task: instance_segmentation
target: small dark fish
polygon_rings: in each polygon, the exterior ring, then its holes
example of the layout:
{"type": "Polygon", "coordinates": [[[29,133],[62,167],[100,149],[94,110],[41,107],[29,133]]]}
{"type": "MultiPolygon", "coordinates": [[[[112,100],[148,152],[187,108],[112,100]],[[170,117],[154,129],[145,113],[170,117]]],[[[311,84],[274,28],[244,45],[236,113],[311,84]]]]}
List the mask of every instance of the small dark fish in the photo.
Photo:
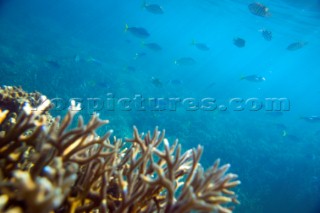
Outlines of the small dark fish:
{"type": "Polygon", "coordinates": [[[240,38],[237,38],[233,39],[233,44],[238,47],[240,48],[245,47],[245,45],[246,41],[244,39],[240,38]]]}
{"type": "Polygon", "coordinates": [[[300,118],[304,120],[305,120],[305,121],[313,123],[320,122],[320,116],[316,116],[318,115],[314,116],[304,116],[300,118]]]}
{"type": "Polygon", "coordinates": [[[204,51],[208,51],[211,49],[204,43],[198,43],[194,41],[193,40],[192,45],[193,45],[198,49],[204,51]]]}
{"type": "Polygon", "coordinates": [[[162,50],[162,47],[156,43],[144,43],[142,44],[151,50],[156,51],[157,52],[162,50]]]}
{"type": "Polygon", "coordinates": [[[302,48],[309,43],[307,42],[293,42],[295,43],[290,43],[292,44],[288,45],[286,49],[290,51],[293,51],[298,50],[302,48]]]}
{"type": "Polygon", "coordinates": [[[262,82],[266,80],[266,78],[261,76],[255,75],[250,75],[242,77],[241,76],[241,80],[245,80],[253,82],[262,82]]]}
{"type": "Polygon", "coordinates": [[[140,53],[136,53],[134,57],[135,60],[139,58],[143,57],[147,55],[145,52],[138,52],[140,53]]]}
{"type": "Polygon", "coordinates": [[[248,5],[248,8],[251,13],[257,16],[263,17],[267,17],[270,16],[269,9],[269,8],[264,5],[260,3],[252,3],[248,5]]]}
{"type": "Polygon", "coordinates": [[[193,58],[189,57],[184,57],[180,58],[174,61],[175,64],[180,65],[184,65],[188,66],[190,65],[194,65],[196,62],[193,58]]]}
{"type": "Polygon", "coordinates": [[[160,15],[164,13],[163,9],[160,5],[156,4],[149,4],[145,2],[144,2],[142,6],[144,8],[149,12],[151,13],[160,15]]]}
{"type": "Polygon", "coordinates": [[[272,39],[272,32],[268,30],[264,29],[260,30],[261,33],[263,38],[268,41],[271,41],[272,39]]]}
{"type": "Polygon", "coordinates": [[[146,29],[139,27],[129,27],[126,23],[125,28],[126,33],[127,31],[131,33],[133,35],[139,38],[140,38],[144,39],[149,37],[150,35],[146,29]]]}
{"type": "Polygon", "coordinates": [[[61,67],[61,65],[59,64],[60,63],[54,60],[46,60],[46,63],[52,67],[53,68],[57,69],[61,67]]]}
{"type": "Polygon", "coordinates": [[[152,84],[153,84],[157,87],[162,87],[163,85],[163,84],[158,78],[152,77],[151,80],[152,84]]]}

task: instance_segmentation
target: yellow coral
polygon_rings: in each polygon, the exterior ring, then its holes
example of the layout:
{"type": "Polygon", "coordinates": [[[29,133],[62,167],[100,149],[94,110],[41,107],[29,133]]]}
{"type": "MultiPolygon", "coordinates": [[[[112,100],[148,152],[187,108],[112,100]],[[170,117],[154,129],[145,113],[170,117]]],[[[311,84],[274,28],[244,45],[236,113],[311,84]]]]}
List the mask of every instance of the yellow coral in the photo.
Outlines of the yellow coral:
{"type": "Polygon", "coordinates": [[[6,110],[2,111],[0,108],[0,124],[3,122],[9,112],[10,111],[6,110]]]}

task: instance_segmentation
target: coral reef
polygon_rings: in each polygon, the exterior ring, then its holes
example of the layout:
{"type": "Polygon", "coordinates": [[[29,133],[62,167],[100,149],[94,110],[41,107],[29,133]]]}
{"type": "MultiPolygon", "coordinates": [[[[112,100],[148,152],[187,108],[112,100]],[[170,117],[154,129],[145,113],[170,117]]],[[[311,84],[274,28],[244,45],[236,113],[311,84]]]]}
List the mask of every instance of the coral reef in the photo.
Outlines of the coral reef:
{"type": "MultiPolygon", "coordinates": [[[[0,212],[36,212],[40,213],[53,212],[166,212],[189,212],[193,211],[206,212],[232,213],[231,203],[238,203],[235,193],[231,189],[240,183],[235,175],[227,172],[229,165],[220,166],[218,159],[206,172],[199,163],[203,148],[200,146],[182,153],[180,144],[176,141],[171,145],[165,137],[165,132],[155,128],[154,133],[140,134],[137,128],[133,129],[133,138],[124,141],[115,137],[111,138],[112,130],[100,137],[96,134],[96,130],[109,121],[99,119],[98,115],[93,115],[90,121],[85,125],[81,117],[78,118],[77,127],[70,127],[75,115],[81,107],[72,102],[67,114],[62,120],[58,117],[51,123],[46,117],[46,112],[50,107],[50,101],[41,102],[37,105],[31,105],[27,100],[22,108],[14,123],[0,135],[0,212]]],[[[0,106],[0,126],[5,121],[11,108],[0,106]]]]}
{"type": "MultiPolygon", "coordinates": [[[[27,103],[32,107],[36,108],[37,106],[41,105],[42,102],[46,101],[44,97],[38,92],[26,93],[21,87],[9,86],[1,86],[0,89],[0,109],[4,110],[8,110],[8,114],[5,118],[0,127],[0,132],[2,131],[6,131],[11,128],[11,126],[15,124],[17,117],[25,103],[27,103]]],[[[47,110],[43,111],[47,118],[45,119],[53,121],[51,116],[48,112],[47,110]]]]}

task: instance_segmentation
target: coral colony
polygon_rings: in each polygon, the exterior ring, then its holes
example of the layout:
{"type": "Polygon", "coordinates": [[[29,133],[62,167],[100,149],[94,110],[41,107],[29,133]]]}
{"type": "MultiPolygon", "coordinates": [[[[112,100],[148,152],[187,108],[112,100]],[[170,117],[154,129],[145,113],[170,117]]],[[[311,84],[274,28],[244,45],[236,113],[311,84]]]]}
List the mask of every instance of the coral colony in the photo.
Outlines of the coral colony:
{"type": "Polygon", "coordinates": [[[46,98],[39,93],[27,93],[18,87],[5,86],[0,88],[0,212],[25,212],[29,213],[66,212],[175,212],[181,213],[194,211],[207,212],[232,213],[232,203],[238,204],[237,197],[231,189],[240,184],[235,174],[227,173],[230,164],[220,166],[218,159],[206,172],[199,163],[203,148],[199,146],[182,154],[181,147],[177,140],[170,144],[165,137],[165,132],[155,128],[154,133],[140,134],[137,128],[133,127],[133,138],[124,141],[115,137],[110,138],[112,131],[108,131],[102,136],[97,135],[96,130],[103,125],[107,125],[108,121],[100,120],[98,115],[93,115],[91,119],[86,125],[80,116],[76,128],[70,127],[76,113],[80,110],[80,106],[72,102],[69,111],[63,119],[51,117],[48,111],[50,107],[50,101],[42,101],[46,98]]]}

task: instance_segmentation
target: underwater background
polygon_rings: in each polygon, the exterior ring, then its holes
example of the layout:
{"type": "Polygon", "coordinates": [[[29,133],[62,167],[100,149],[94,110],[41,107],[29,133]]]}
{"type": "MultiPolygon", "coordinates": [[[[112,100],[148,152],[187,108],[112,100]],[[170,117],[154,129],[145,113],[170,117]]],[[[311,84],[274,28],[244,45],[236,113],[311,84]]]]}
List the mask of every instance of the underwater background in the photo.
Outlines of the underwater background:
{"type": "MultiPolygon", "coordinates": [[[[202,162],[204,167],[210,167],[216,158],[232,165],[231,171],[237,174],[242,183],[236,189],[241,205],[236,207],[235,212],[297,212],[316,213],[320,212],[320,100],[319,74],[320,26],[320,2],[315,0],[266,0],[260,3],[268,7],[268,15],[255,14],[247,6],[255,2],[243,0],[187,0],[183,1],[155,0],[151,2],[134,1],[34,0],[2,0],[0,4],[0,85],[20,85],[27,91],[37,90],[53,100],[67,100],[75,98],[82,101],[83,109],[81,114],[87,121],[95,110],[103,118],[112,121],[106,128],[112,128],[118,137],[131,137],[133,124],[145,132],[157,126],[161,129],[166,129],[166,134],[171,142],[177,137],[186,150],[199,144],[205,147],[202,162]],[[111,97],[115,102],[122,98],[133,99],[138,96],[146,98],[161,98],[165,100],[156,107],[148,106],[143,109],[133,107],[129,109],[119,106],[114,109],[94,106],[92,99],[106,100],[111,97]],[[174,110],[168,108],[168,98],[200,100],[214,97],[217,109],[190,108],[187,101],[179,103],[174,110]],[[267,98],[285,98],[291,105],[283,110],[265,110],[267,98]],[[248,99],[253,98],[261,103],[261,109],[244,104],[244,110],[238,110],[229,103],[236,98],[248,99]],[[159,14],[150,7],[151,3],[162,6],[163,13],[159,14]],[[221,110],[220,105],[226,106],[228,110],[221,110]]],[[[67,110],[60,106],[52,110],[52,115],[64,115],[67,110]]]]}

